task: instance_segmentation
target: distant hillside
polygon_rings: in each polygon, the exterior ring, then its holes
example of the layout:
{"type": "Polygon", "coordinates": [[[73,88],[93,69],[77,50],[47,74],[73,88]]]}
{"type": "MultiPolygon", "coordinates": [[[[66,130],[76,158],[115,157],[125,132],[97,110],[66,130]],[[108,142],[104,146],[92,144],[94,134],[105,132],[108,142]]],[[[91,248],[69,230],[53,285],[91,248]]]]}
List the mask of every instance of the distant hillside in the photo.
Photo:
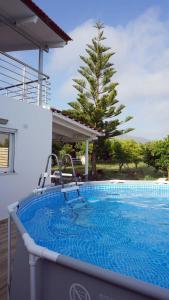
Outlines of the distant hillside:
{"type": "Polygon", "coordinates": [[[118,139],[129,140],[131,139],[134,140],[139,143],[143,143],[143,144],[152,141],[143,137],[141,137],[126,135],[125,134],[117,137],[118,139]]]}

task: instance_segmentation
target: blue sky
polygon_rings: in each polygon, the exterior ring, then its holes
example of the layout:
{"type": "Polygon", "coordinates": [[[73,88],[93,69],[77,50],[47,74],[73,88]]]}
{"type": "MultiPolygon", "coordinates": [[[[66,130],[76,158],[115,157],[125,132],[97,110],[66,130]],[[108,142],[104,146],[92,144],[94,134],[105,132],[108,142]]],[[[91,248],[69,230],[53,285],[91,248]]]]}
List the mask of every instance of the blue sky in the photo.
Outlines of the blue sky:
{"type": "Polygon", "coordinates": [[[89,19],[100,19],[108,25],[124,25],[128,23],[132,19],[136,18],[140,15],[144,13],[146,9],[157,6],[161,8],[161,18],[169,18],[169,0],[104,0],[84,0],[86,1],[78,0],[64,0],[60,1],[52,0],[34,0],[45,12],[58,22],[59,25],[63,27],[66,31],[70,32],[72,30],[77,26],[89,19]]]}
{"type": "MultiPolygon", "coordinates": [[[[116,52],[112,59],[117,71],[114,80],[119,82],[118,95],[118,100],[127,106],[121,118],[131,115],[135,118],[128,125],[135,128],[132,135],[142,136],[151,139],[161,138],[169,134],[169,124],[168,120],[169,108],[169,0],[112,0],[100,1],[92,0],[80,1],[74,0],[70,1],[38,0],[34,0],[49,16],[73,38],[73,42],[71,42],[64,48],[50,51],[45,57],[45,62],[44,71],[50,75],[52,84],[52,99],[51,104],[61,109],[67,107],[68,102],[76,99],[76,93],[72,86],[72,79],[78,76],[77,70],[81,62],[79,58],[79,54],[84,54],[85,46],[95,34],[93,26],[95,21],[99,19],[104,22],[105,26],[106,43],[116,52]]],[[[29,53],[22,56],[28,63],[32,62],[34,56],[29,53]]]]}

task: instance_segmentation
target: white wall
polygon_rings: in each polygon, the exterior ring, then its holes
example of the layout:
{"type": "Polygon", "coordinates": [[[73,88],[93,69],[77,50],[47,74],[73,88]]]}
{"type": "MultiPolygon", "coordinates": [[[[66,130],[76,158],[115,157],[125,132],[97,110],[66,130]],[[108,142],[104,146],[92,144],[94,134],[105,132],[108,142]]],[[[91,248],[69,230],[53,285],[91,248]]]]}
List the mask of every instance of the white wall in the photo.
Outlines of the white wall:
{"type": "Polygon", "coordinates": [[[8,125],[0,125],[0,127],[16,129],[14,166],[15,172],[14,174],[0,174],[0,219],[7,217],[7,206],[11,203],[21,199],[26,196],[36,187],[40,173],[44,171],[47,157],[51,152],[52,136],[52,111],[38,107],[34,105],[21,102],[5,97],[0,96],[0,118],[4,118],[9,120],[8,125]]]}

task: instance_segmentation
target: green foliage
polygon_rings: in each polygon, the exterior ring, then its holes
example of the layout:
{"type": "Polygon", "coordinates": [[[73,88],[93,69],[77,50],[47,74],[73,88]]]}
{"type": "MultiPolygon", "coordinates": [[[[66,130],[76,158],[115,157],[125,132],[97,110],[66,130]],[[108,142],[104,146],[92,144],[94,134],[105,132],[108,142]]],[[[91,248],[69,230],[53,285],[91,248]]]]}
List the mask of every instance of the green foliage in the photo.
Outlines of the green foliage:
{"type": "MultiPolygon", "coordinates": [[[[85,155],[85,146],[86,148],[85,142],[78,142],[79,152],[78,150],[78,155],[81,156],[85,155]]],[[[88,152],[90,156],[91,155],[93,150],[93,145],[94,144],[90,143],[89,144],[88,152]]]]}
{"type": "Polygon", "coordinates": [[[147,181],[151,180],[154,180],[154,177],[150,175],[146,175],[144,178],[144,180],[149,180],[147,181]]]}
{"type": "Polygon", "coordinates": [[[130,158],[130,162],[135,164],[136,169],[137,167],[139,162],[143,161],[142,150],[141,144],[131,139],[132,140],[127,140],[122,142],[125,143],[125,147],[127,150],[129,154],[130,158]]]}
{"type": "Polygon", "coordinates": [[[55,153],[58,157],[63,146],[61,142],[55,141],[53,139],[52,144],[52,153],[55,153]]]}
{"type": "Polygon", "coordinates": [[[55,140],[52,145],[52,153],[54,153],[59,157],[60,157],[67,153],[68,154],[72,155],[74,151],[73,146],[72,144],[64,144],[61,142],[57,142],[59,141],[55,142],[55,140]]]}
{"type": "Polygon", "coordinates": [[[118,163],[120,172],[124,164],[134,163],[136,168],[137,168],[138,163],[142,161],[142,150],[141,145],[133,140],[128,140],[112,139],[111,141],[111,145],[112,159],[114,163],[118,163]]]}
{"type": "Polygon", "coordinates": [[[100,23],[96,23],[97,36],[92,39],[91,44],[88,44],[86,50],[88,56],[80,56],[81,60],[83,61],[84,65],[80,67],[78,71],[81,74],[82,78],[78,79],[74,79],[74,86],[78,93],[77,96],[77,101],[71,102],[69,104],[72,109],[65,111],[70,115],[81,121],[82,121],[86,124],[102,130],[105,134],[105,137],[110,137],[128,132],[133,129],[118,129],[119,125],[125,122],[128,122],[132,117],[127,117],[125,121],[120,121],[118,117],[121,113],[125,106],[123,105],[119,105],[119,101],[117,99],[117,90],[116,90],[118,83],[112,81],[112,77],[116,72],[110,59],[114,54],[109,47],[104,46],[102,42],[106,39],[103,34],[103,30],[104,26],[100,23]]]}
{"type": "Polygon", "coordinates": [[[73,150],[72,149],[72,145],[68,144],[65,144],[62,149],[61,149],[59,154],[60,154],[61,157],[66,154],[70,154],[71,155],[73,150]]]}
{"type": "Polygon", "coordinates": [[[155,162],[156,162],[157,157],[156,156],[155,151],[157,142],[149,142],[142,146],[143,154],[143,160],[148,166],[152,166],[153,167],[157,170],[158,169],[155,162]]]}
{"type": "MultiPolygon", "coordinates": [[[[73,157],[79,157],[84,155],[85,153],[85,142],[68,143],[64,144],[60,142],[56,141],[58,142],[53,141],[52,148],[52,153],[54,153],[60,157],[67,153],[68,154],[69,154],[73,157]]],[[[88,152],[90,156],[92,154],[93,144],[91,143],[89,143],[89,148],[88,152]]]]}
{"type": "Polygon", "coordinates": [[[130,161],[130,154],[124,142],[117,139],[114,139],[110,142],[112,142],[111,147],[112,155],[112,159],[114,163],[118,163],[119,165],[119,170],[120,172],[122,168],[125,163],[129,163],[130,161]]]}
{"type": "MultiPolygon", "coordinates": [[[[117,89],[118,83],[112,81],[112,78],[116,72],[110,59],[115,53],[111,51],[111,48],[104,45],[103,42],[105,39],[103,30],[104,26],[99,21],[95,26],[97,30],[97,36],[93,38],[90,44],[87,44],[86,52],[87,56],[80,56],[83,64],[78,71],[82,78],[74,79],[74,86],[77,91],[77,100],[69,103],[72,108],[64,112],[74,118],[83,122],[88,125],[101,130],[105,133],[105,139],[123,134],[132,130],[133,128],[123,129],[119,126],[132,119],[131,115],[123,121],[119,120],[119,116],[122,112],[125,106],[119,103],[117,96],[117,89]]],[[[93,154],[96,154],[98,150],[97,143],[94,141],[93,154]]],[[[94,164],[96,163],[94,156],[92,156],[94,164]]]]}
{"type": "Polygon", "coordinates": [[[157,170],[162,170],[166,173],[169,169],[169,136],[165,138],[165,139],[148,143],[144,146],[143,150],[144,156],[144,162],[153,167],[157,170]]]}
{"type": "Polygon", "coordinates": [[[97,159],[98,162],[103,161],[111,161],[112,159],[111,147],[111,143],[110,139],[106,139],[101,137],[98,141],[97,146],[97,151],[96,155],[97,159]]]}

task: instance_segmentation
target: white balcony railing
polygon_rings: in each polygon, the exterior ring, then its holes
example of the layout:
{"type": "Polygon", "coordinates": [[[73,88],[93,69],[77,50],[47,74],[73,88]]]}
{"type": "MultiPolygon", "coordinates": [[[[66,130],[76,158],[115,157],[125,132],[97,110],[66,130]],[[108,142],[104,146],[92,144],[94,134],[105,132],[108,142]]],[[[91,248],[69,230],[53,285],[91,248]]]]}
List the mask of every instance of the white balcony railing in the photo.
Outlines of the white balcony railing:
{"type": "Polygon", "coordinates": [[[49,77],[30,66],[17,59],[6,53],[0,51],[0,95],[8,96],[8,97],[17,99],[17,100],[35,104],[41,106],[48,104],[49,100],[50,92],[50,88],[49,77]]]}

